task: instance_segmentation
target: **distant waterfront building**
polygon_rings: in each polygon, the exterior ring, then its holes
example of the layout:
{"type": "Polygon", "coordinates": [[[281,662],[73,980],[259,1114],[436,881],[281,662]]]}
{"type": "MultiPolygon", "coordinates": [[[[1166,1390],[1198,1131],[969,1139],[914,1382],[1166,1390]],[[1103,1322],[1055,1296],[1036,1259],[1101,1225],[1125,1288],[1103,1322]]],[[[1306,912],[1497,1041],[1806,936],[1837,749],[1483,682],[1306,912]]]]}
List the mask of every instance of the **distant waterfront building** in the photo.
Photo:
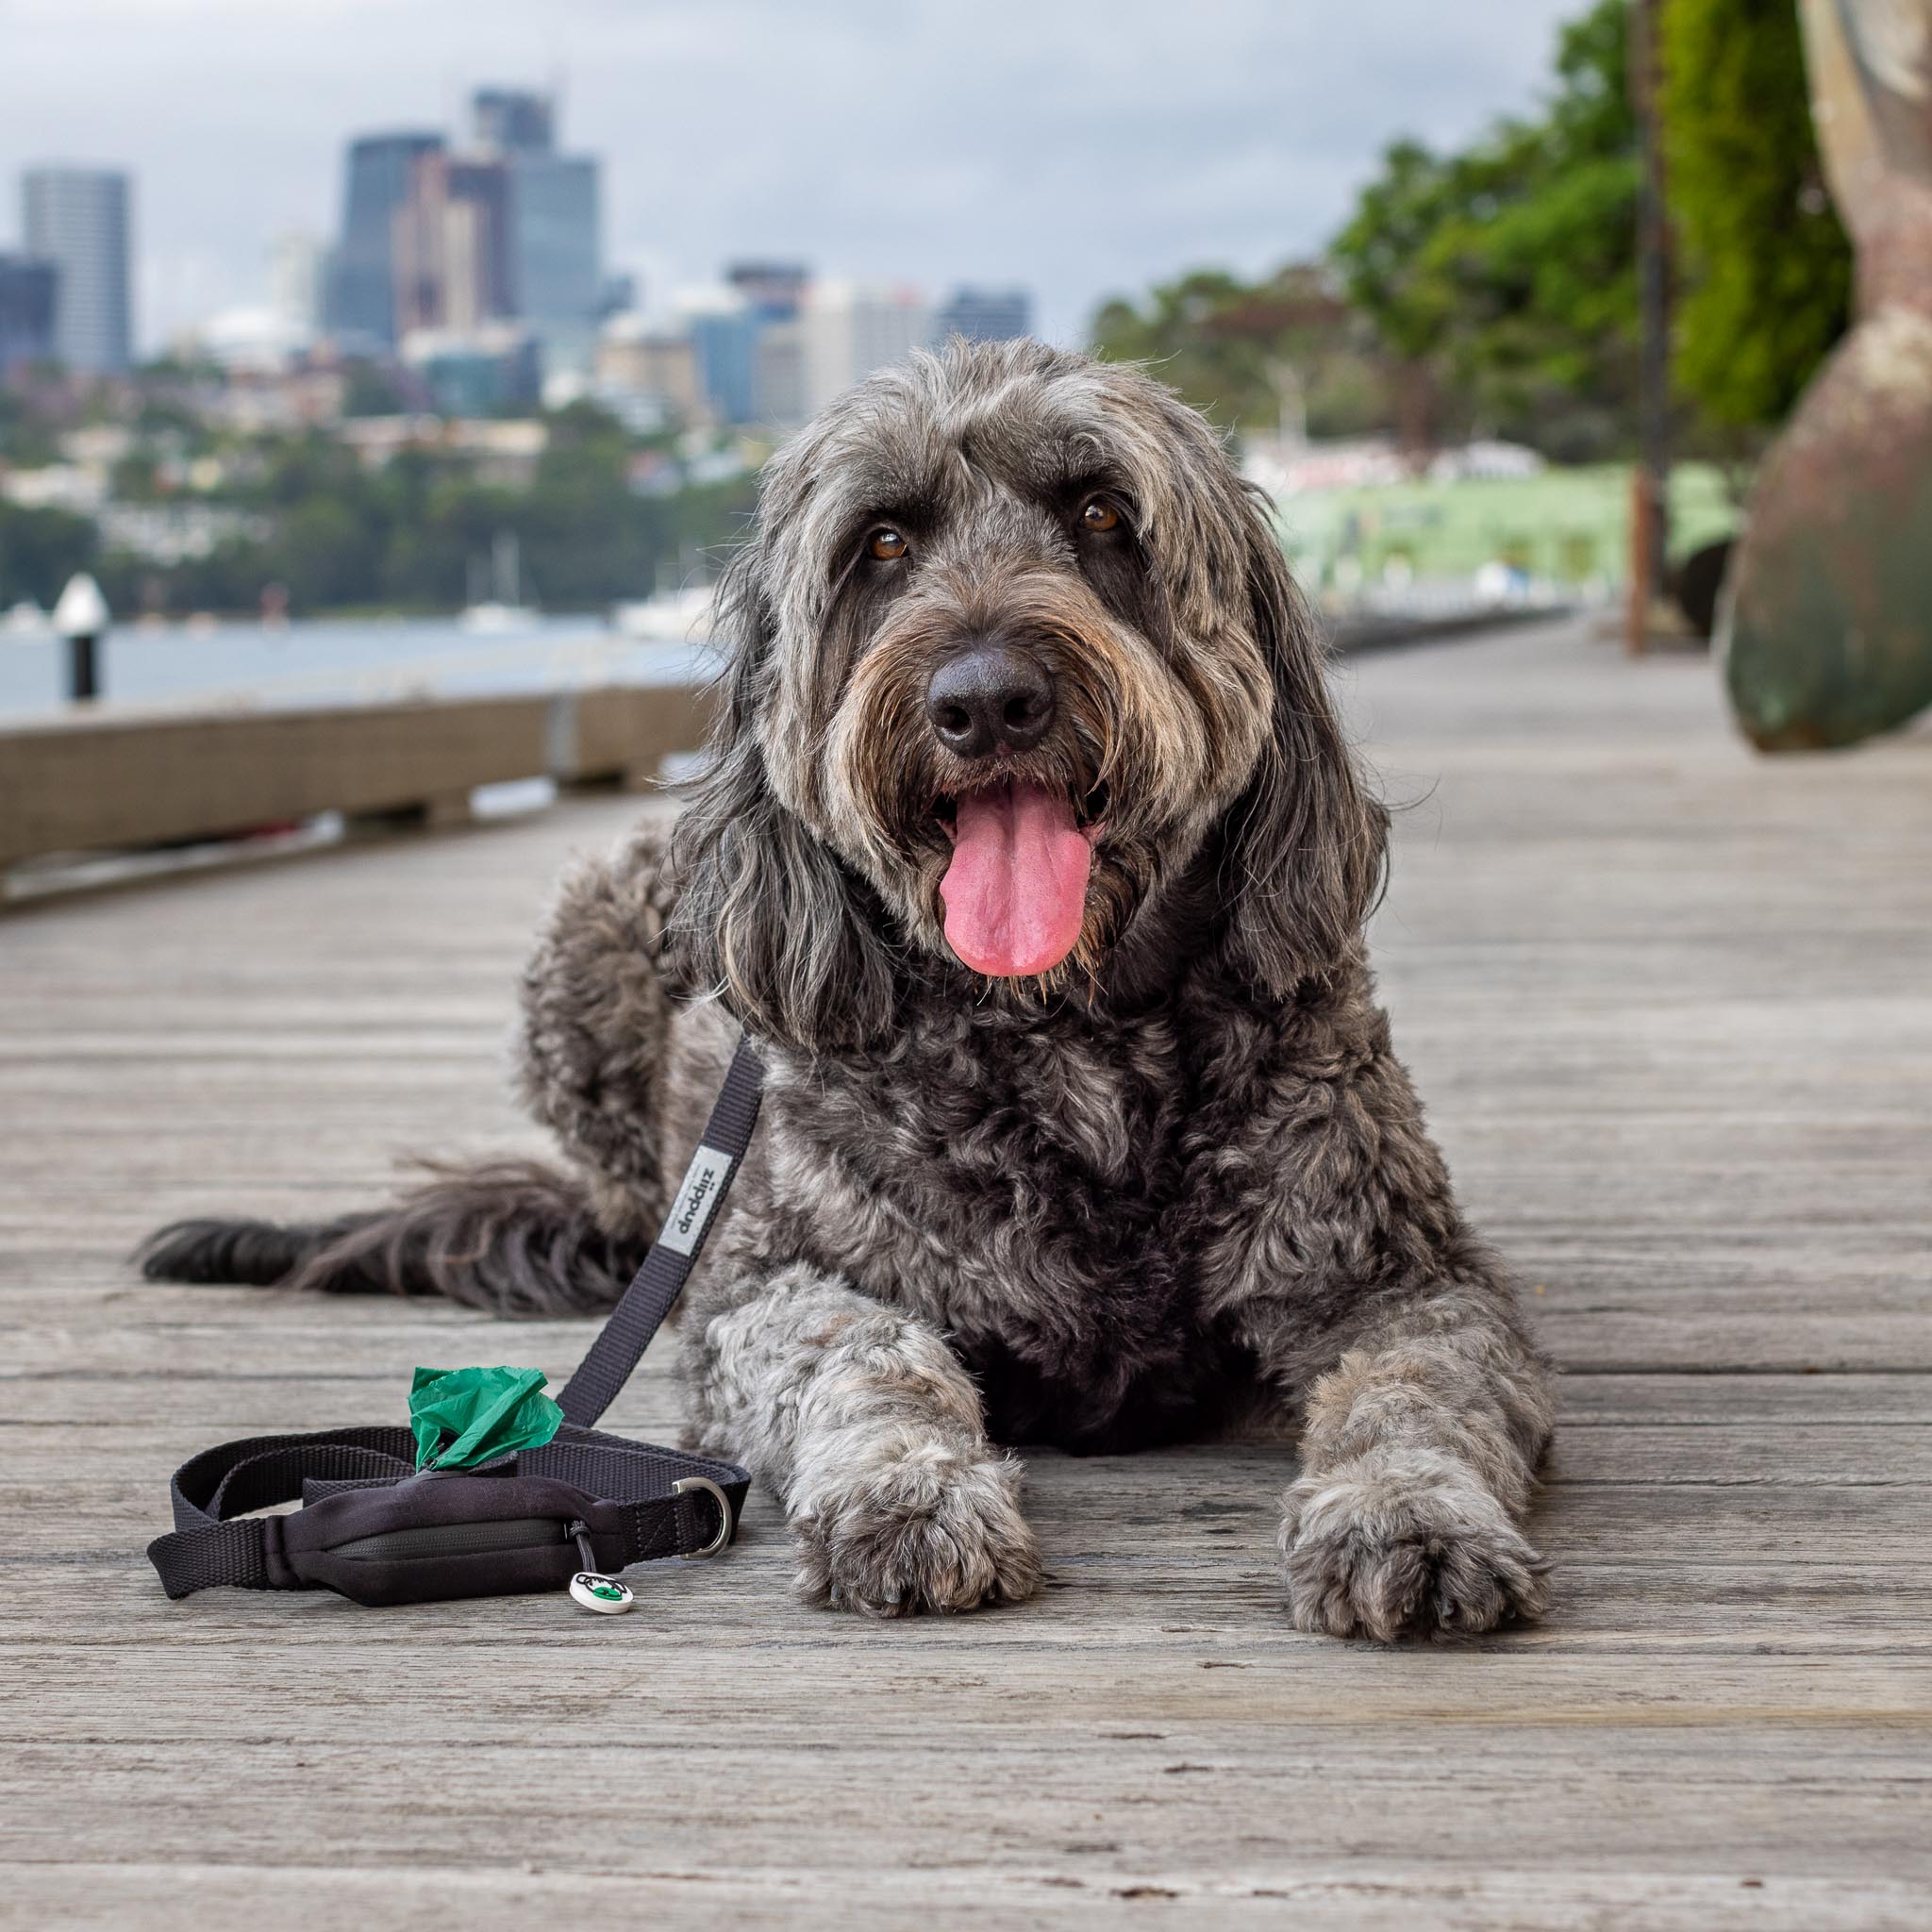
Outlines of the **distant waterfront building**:
{"type": "Polygon", "coordinates": [[[741,261],[727,265],[724,281],[762,321],[789,321],[799,315],[810,278],[808,268],[801,262],[741,261]]]}
{"type": "Polygon", "coordinates": [[[735,426],[751,422],[755,409],[755,373],[759,320],[749,305],[730,291],[722,289],[685,299],[685,324],[692,344],[704,400],[712,420],[735,426]]]}
{"type": "Polygon", "coordinates": [[[471,97],[474,134],[477,146],[501,153],[517,151],[548,152],[554,148],[555,105],[549,96],[534,91],[490,86],[475,90],[471,97]]]}
{"type": "Polygon", "coordinates": [[[594,373],[598,388],[627,395],[653,398],[662,404],[666,411],[687,425],[698,422],[705,414],[695,347],[689,335],[652,329],[637,315],[615,318],[604,330],[597,348],[594,373]]]}
{"type": "Polygon", "coordinates": [[[26,256],[55,265],[58,272],[53,329],[55,355],[70,369],[93,375],[124,372],[132,362],[130,246],[130,186],[126,174],[107,170],[44,166],[24,175],[24,232],[26,256]]]}
{"type": "Polygon", "coordinates": [[[761,329],[757,340],[754,374],[754,414],[758,424],[781,430],[800,426],[807,419],[803,324],[798,319],[771,323],[761,329]]]}
{"type": "Polygon", "coordinates": [[[397,307],[393,269],[393,232],[395,212],[412,194],[418,158],[442,151],[443,138],[438,133],[412,131],[366,136],[352,142],[347,153],[341,236],[329,264],[325,307],[325,326],[349,348],[392,348],[397,339],[397,307]]]}
{"type": "Polygon", "coordinates": [[[914,289],[829,282],[813,285],[801,314],[804,415],[812,415],[843,391],[879,369],[903,360],[932,337],[933,312],[922,294],[914,289]]]}
{"type": "Polygon", "coordinates": [[[535,344],[525,331],[513,324],[496,323],[472,330],[421,329],[404,336],[400,353],[406,366],[423,386],[428,407],[441,415],[457,418],[486,417],[500,409],[531,407],[539,397],[541,375],[535,344]]]}
{"type": "Polygon", "coordinates": [[[1029,336],[1032,330],[1031,299],[1025,289],[986,289],[963,286],[955,290],[935,316],[934,341],[940,344],[956,336],[974,341],[1002,341],[1029,336]]]}
{"type": "Polygon", "coordinates": [[[24,365],[52,358],[55,352],[55,321],[58,271],[54,264],[18,254],[0,253],[0,380],[24,365]]]}
{"type": "Polygon", "coordinates": [[[313,335],[321,325],[326,250],[313,234],[291,233],[277,237],[271,245],[269,263],[270,308],[275,319],[302,336],[313,335]]]}
{"type": "Polygon", "coordinates": [[[732,342],[736,358],[730,392],[731,413],[723,420],[785,428],[804,421],[803,331],[799,321],[811,277],[808,266],[796,261],[741,260],[727,265],[724,280],[738,303],[745,325],[732,342]]]}

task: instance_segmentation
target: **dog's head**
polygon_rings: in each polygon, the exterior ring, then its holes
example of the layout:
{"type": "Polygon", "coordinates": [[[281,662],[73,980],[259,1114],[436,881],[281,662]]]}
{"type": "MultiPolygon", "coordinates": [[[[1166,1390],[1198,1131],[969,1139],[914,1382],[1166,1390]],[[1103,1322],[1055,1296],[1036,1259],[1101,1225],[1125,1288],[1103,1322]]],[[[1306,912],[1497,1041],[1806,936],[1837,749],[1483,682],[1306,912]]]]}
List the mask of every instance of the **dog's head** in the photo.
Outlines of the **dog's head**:
{"type": "Polygon", "coordinates": [[[1106,987],[1115,950],[1178,879],[1214,868],[1219,907],[1200,942],[1224,946],[1235,968],[1277,997],[1350,950],[1380,872],[1384,818],[1360,789],[1326,692],[1320,655],[1269,523],[1204,419],[1141,373],[1024,341],[955,346],[879,375],[838,401],[773,461],[763,480],[758,528],[720,591],[721,633],[734,652],[712,762],[678,828],[676,948],[688,985],[719,989],[757,1032],[817,1048],[864,1041],[890,1024],[896,956],[918,949],[991,980],[1106,987]]]}

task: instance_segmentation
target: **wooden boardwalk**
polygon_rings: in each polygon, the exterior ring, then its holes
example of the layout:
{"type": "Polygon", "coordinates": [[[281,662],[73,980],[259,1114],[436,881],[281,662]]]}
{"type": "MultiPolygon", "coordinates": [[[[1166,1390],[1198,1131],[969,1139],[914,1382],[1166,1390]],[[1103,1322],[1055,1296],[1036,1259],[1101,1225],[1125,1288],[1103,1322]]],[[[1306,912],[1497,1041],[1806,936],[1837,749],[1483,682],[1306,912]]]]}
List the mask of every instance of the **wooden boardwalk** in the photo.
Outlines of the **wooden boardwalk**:
{"type": "MultiPolygon", "coordinates": [[[[641,1614],[596,1624],[557,1597],[367,1612],[328,1597],[216,1592],[169,1606],[140,1553],[164,1521],[166,1474],[192,1448],[247,1431],[401,1418],[410,1367],[507,1359],[567,1371],[589,1326],[503,1328],[441,1306],[356,1306],[137,1285],[124,1256],[157,1221],[215,1207],[297,1216],[368,1198],[400,1150],[534,1146],[500,1084],[515,967],[558,863],[618,834],[635,802],[574,803],[534,819],[44,908],[0,922],[0,1910],[22,1926],[802,1925],[1494,1927],[1924,1926],[1932,1922],[1932,737],[1809,761],[1759,762],[1730,740],[1702,661],[1627,663],[1572,626],[1357,659],[1345,675],[1388,791],[1408,801],[1378,952],[1398,1030],[1471,1207],[1520,1267],[1568,1379],[1538,1540],[1560,1565],[1557,1605],[1542,1627],[1458,1647],[1382,1650],[1296,1636],[1280,1614],[1270,1553],[1289,1454],[1267,1443],[1087,1462],[1032,1457],[1028,1493],[1052,1574],[1045,1598],[1018,1611],[874,1628],[790,1603],[784,1533],[762,1500],[727,1560],[641,1573],[641,1614]]],[[[619,1428],[673,1431],[676,1392],[656,1361],[612,1412],[619,1428]]]]}

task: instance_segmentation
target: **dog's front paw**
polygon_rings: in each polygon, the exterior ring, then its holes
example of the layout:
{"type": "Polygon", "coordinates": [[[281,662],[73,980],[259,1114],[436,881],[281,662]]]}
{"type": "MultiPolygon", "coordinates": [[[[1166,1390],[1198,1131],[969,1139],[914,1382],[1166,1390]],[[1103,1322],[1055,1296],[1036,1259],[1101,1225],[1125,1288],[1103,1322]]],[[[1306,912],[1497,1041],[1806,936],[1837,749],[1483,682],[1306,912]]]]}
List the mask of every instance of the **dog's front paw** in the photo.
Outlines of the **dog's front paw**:
{"type": "Polygon", "coordinates": [[[1320,1474],[1305,1476],[1287,1491],[1280,1541],[1293,1622],[1308,1633],[1391,1641],[1404,1635],[1485,1632],[1510,1618],[1539,1617],[1548,1606],[1547,1564],[1521,1535],[1497,1499],[1463,1466],[1441,1457],[1394,1455],[1359,1457],[1320,1474]]]}
{"type": "Polygon", "coordinates": [[[1019,1509],[1020,1465],[943,1440],[887,1444],[831,1474],[792,1519],[800,1555],[796,1590],[803,1599],[885,1618],[926,1611],[951,1612],[1026,1599],[1040,1588],[1041,1567],[1035,1535],[1019,1509]]]}

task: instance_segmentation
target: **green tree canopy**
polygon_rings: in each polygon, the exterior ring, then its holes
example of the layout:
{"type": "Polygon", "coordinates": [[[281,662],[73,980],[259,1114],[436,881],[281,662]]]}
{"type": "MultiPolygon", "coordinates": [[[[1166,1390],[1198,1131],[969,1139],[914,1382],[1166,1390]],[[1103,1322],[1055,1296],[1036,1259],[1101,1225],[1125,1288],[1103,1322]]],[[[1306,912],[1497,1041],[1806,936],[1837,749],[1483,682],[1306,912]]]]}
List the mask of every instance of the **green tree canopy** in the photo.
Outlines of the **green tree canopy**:
{"type": "Polygon", "coordinates": [[[1633,245],[1640,163],[1626,85],[1628,12],[1626,0],[1602,0],[1561,32],[1552,97],[1540,118],[1503,120],[1463,152],[1439,154],[1408,139],[1392,144],[1331,250],[1350,299],[1368,319],[1399,376],[1406,436],[1422,443],[1446,429],[1483,429],[1521,438],[1563,456],[1591,456],[1628,443],[1635,392],[1636,298],[1633,245]]]}
{"type": "Polygon", "coordinates": [[[1360,325],[1348,309],[1334,274],[1322,264],[1291,264],[1252,285],[1224,271],[1200,270],[1156,288],[1141,307],[1118,298],[1106,304],[1094,317],[1091,334],[1097,352],[1111,358],[1152,362],[1164,379],[1224,428],[1271,429],[1299,412],[1316,434],[1343,435],[1378,425],[1387,411],[1381,382],[1360,325]]]}
{"type": "Polygon", "coordinates": [[[1676,316],[1674,372],[1682,391],[1717,425],[1746,430],[1774,424],[1788,411],[1818,363],[1846,325],[1851,291],[1851,250],[1825,192],[1810,119],[1806,71],[1794,0],[1671,0],[1661,12],[1670,204],[1677,239],[1681,292],[1676,316]]]}

